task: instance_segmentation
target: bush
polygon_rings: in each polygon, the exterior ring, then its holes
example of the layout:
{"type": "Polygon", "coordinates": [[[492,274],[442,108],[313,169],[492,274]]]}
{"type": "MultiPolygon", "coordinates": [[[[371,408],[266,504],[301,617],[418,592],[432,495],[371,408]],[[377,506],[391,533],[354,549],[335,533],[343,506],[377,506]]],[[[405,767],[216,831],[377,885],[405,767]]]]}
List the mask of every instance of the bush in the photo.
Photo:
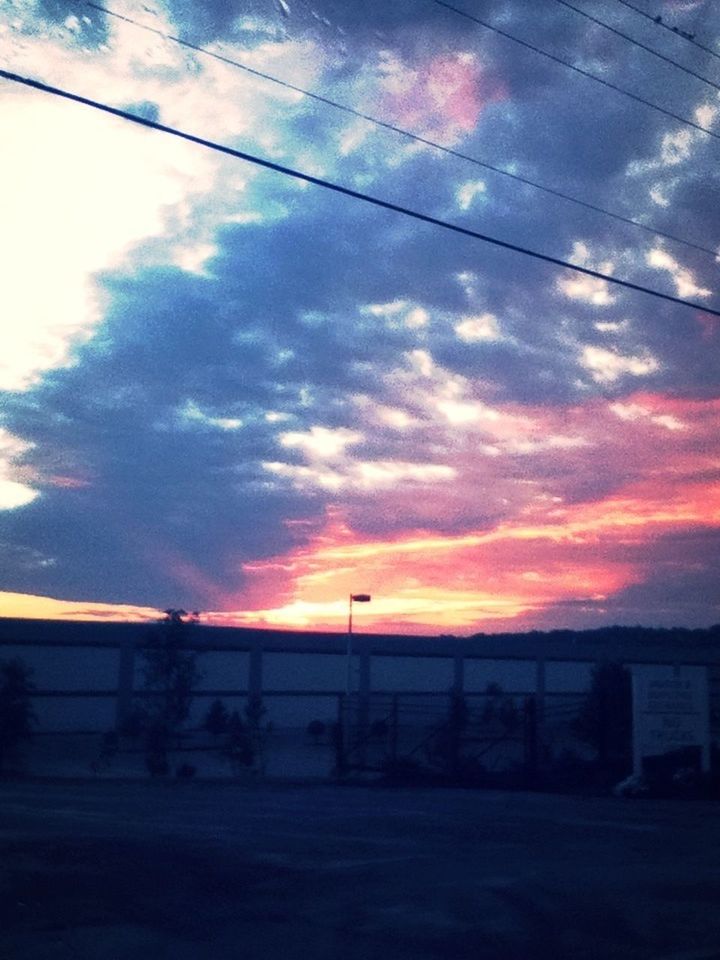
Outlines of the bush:
{"type": "Polygon", "coordinates": [[[229,715],[228,711],[220,698],[213,701],[206,714],[202,724],[203,729],[213,736],[219,736],[228,731],[229,715]]]}
{"type": "Polygon", "coordinates": [[[227,739],[223,752],[229,761],[234,772],[238,775],[243,768],[248,768],[253,765],[255,758],[255,752],[252,738],[238,711],[233,711],[228,718],[227,739]]]}

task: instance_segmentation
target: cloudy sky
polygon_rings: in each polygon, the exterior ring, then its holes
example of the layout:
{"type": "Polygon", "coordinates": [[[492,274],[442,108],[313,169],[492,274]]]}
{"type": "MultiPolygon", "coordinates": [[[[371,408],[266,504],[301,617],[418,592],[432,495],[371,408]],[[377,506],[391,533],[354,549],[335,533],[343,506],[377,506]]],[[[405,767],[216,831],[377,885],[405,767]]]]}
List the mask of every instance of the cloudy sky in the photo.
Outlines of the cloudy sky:
{"type": "Polygon", "coordinates": [[[106,12],[80,0],[4,0],[0,5],[0,67],[441,220],[694,303],[676,304],[447,231],[2,78],[0,446],[0,615],[142,617],[168,606],[198,609],[216,623],[343,629],[349,592],[371,592],[373,601],[357,609],[357,629],[452,633],[626,624],[706,626],[720,620],[720,430],[720,283],[720,7],[709,0],[572,1],[616,33],[554,0],[452,0],[456,10],[431,0],[357,3],[338,0],[109,1],[106,12]],[[600,83],[528,48],[527,43],[601,79],[600,83]],[[631,43],[622,33],[690,69],[691,74],[631,43]]]}

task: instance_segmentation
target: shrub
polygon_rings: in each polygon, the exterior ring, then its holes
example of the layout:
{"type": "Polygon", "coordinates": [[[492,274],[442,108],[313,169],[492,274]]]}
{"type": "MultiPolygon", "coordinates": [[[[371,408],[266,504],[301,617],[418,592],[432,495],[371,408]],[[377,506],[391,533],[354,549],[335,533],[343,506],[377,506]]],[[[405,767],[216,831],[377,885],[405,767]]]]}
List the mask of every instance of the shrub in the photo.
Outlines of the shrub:
{"type": "Polygon", "coordinates": [[[219,736],[228,731],[229,715],[228,711],[221,699],[217,699],[213,701],[206,714],[202,724],[203,729],[213,736],[219,736]]]}
{"type": "Polygon", "coordinates": [[[249,732],[237,709],[231,713],[228,719],[227,734],[227,740],[223,752],[229,761],[234,772],[238,775],[243,768],[248,768],[252,766],[255,759],[255,752],[253,742],[249,732]]]}

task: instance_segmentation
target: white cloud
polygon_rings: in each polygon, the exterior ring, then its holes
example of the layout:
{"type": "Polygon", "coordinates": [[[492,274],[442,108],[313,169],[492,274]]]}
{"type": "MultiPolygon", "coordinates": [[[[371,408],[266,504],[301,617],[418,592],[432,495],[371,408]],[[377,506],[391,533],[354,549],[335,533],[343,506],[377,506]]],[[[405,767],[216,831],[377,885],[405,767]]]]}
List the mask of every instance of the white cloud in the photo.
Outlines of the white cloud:
{"type": "Polygon", "coordinates": [[[540,438],[514,439],[508,439],[504,445],[505,452],[526,455],[542,452],[548,450],[565,450],[581,448],[591,445],[587,438],[580,436],[571,436],[556,434],[540,438]]]}
{"type": "Polygon", "coordinates": [[[696,108],[694,116],[697,123],[704,128],[710,128],[714,123],[718,115],[718,108],[711,104],[704,104],[697,108],[696,108]]]}
{"type": "Polygon", "coordinates": [[[425,308],[405,299],[396,299],[396,300],[384,303],[366,304],[359,309],[362,314],[383,318],[391,326],[403,325],[411,329],[417,329],[427,326],[430,320],[430,315],[425,308]]]}
{"type": "Polygon", "coordinates": [[[578,300],[596,306],[610,306],[617,298],[610,294],[609,287],[606,281],[589,276],[575,275],[571,277],[565,277],[557,279],[557,287],[569,299],[578,300]]]}
{"type": "Polygon", "coordinates": [[[275,475],[289,480],[300,489],[320,488],[334,491],[347,490],[369,493],[378,490],[395,488],[400,484],[423,485],[446,482],[455,479],[456,471],[453,467],[441,464],[422,464],[388,460],[373,461],[351,461],[330,467],[323,465],[296,465],[279,462],[264,462],[264,469],[275,475]]]}
{"type": "Polygon", "coordinates": [[[461,185],[456,191],[456,201],[458,206],[461,210],[466,211],[472,206],[477,197],[484,195],[486,191],[486,185],[484,181],[480,180],[468,181],[461,185]]]}
{"type": "Polygon", "coordinates": [[[625,403],[617,402],[610,405],[611,412],[624,421],[647,421],[671,431],[678,431],[686,429],[686,425],[680,420],[672,415],[666,414],[657,414],[638,403],[625,403]]]}
{"type": "Polygon", "coordinates": [[[596,330],[600,332],[620,332],[628,327],[628,323],[627,319],[622,321],[599,321],[594,323],[593,325],[596,330]]]}
{"type": "Polygon", "coordinates": [[[429,351],[418,349],[410,352],[408,356],[412,366],[421,376],[427,378],[431,377],[435,368],[433,359],[429,351]]]}
{"type": "Polygon", "coordinates": [[[13,509],[27,505],[39,496],[39,492],[25,483],[13,478],[13,473],[15,469],[15,461],[26,452],[31,449],[33,445],[11,434],[0,426],[0,510],[6,510],[13,509]]]}
{"type": "Polygon", "coordinates": [[[179,202],[191,183],[203,182],[203,164],[184,145],[150,142],[146,133],[80,109],[43,99],[38,95],[3,91],[1,98],[5,136],[3,151],[4,174],[0,186],[3,229],[0,239],[0,258],[5,276],[0,294],[3,324],[7,324],[6,346],[0,359],[0,389],[23,389],[34,383],[44,371],[70,362],[72,345],[88,337],[102,317],[102,297],[92,278],[95,271],[120,265],[138,240],[161,233],[163,206],[179,202]],[[52,150],[52,176],[48,176],[47,151],[52,150]],[[18,189],[18,184],[32,184],[32,189],[18,189]],[[75,144],[83,143],[82,153],[75,144]]]}
{"type": "Polygon", "coordinates": [[[225,430],[238,430],[243,426],[243,422],[240,418],[232,417],[220,417],[211,415],[206,413],[192,400],[188,400],[178,411],[178,415],[181,422],[199,425],[209,428],[225,430]]]}
{"type": "MultiPolygon", "coordinates": [[[[23,390],[39,380],[46,371],[71,363],[74,347],[92,335],[103,317],[104,301],[95,275],[102,270],[170,263],[199,274],[215,251],[215,229],[237,212],[237,195],[256,174],[219,176],[228,163],[196,147],[75,105],[6,83],[0,92],[3,121],[3,175],[0,190],[3,229],[0,250],[4,281],[0,294],[0,315],[8,333],[0,364],[0,389],[23,390]],[[142,261],[134,257],[143,241],[142,261]]],[[[39,23],[34,3],[17,4],[17,29],[0,31],[0,57],[6,67],[123,106],[144,102],[157,104],[162,122],[230,142],[238,136],[253,137],[276,152],[285,138],[273,108],[278,99],[297,103],[303,96],[262,84],[263,100],[258,97],[261,82],[238,78],[237,73],[109,16],[109,39],[103,49],[94,49],[83,37],[88,18],[69,17],[64,27],[39,23]]],[[[321,61],[310,42],[285,41],[237,51],[251,64],[280,63],[303,84],[316,75],[321,61]]],[[[175,33],[174,27],[161,7],[154,12],[153,26],[175,33]]],[[[226,45],[223,52],[233,55],[233,45],[226,45]]]]}
{"type": "Polygon", "coordinates": [[[670,206],[670,201],[665,193],[663,193],[663,186],[660,184],[656,184],[650,189],[649,193],[651,200],[657,205],[663,208],[666,208],[670,206]]]}
{"type": "Polygon", "coordinates": [[[684,129],[672,134],[666,134],[662,139],[660,155],[660,161],[663,166],[676,166],[689,159],[692,151],[692,147],[697,137],[692,131],[684,129]]]}
{"type": "Polygon", "coordinates": [[[405,324],[408,328],[415,329],[421,328],[428,325],[430,318],[428,311],[421,307],[414,307],[405,315],[405,324]]]}
{"type": "MultiPolygon", "coordinates": [[[[615,302],[616,298],[611,292],[607,282],[595,277],[573,273],[558,277],[556,284],[557,289],[570,299],[577,300],[596,306],[608,306],[615,302]]],[[[615,264],[609,260],[595,262],[587,245],[581,241],[575,241],[570,259],[579,266],[610,275],[614,272],[615,264]]]]}
{"type": "Polygon", "coordinates": [[[363,144],[366,139],[373,128],[371,123],[362,119],[358,119],[343,130],[341,131],[339,139],[339,152],[341,156],[347,156],[352,153],[363,144]]]}
{"type": "Polygon", "coordinates": [[[593,346],[588,346],[583,349],[580,362],[589,371],[596,382],[614,382],[624,375],[641,376],[646,376],[658,371],[660,367],[658,360],[647,353],[639,356],[625,356],[610,350],[593,346]]]}
{"type": "Polygon", "coordinates": [[[678,297],[709,297],[713,293],[710,289],[699,287],[691,270],[679,264],[671,255],[661,248],[655,248],[646,254],[646,261],[648,265],[656,269],[669,272],[676,287],[678,297]]]}
{"type": "Polygon", "coordinates": [[[490,313],[485,313],[481,315],[465,317],[454,327],[456,335],[465,342],[494,341],[503,339],[496,317],[490,313]]]}
{"type": "Polygon", "coordinates": [[[333,460],[343,456],[347,447],[361,442],[364,438],[361,433],[345,428],[332,429],[320,426],[312,426],[309,431],[303,432],[298,431],[285,433],[280,435],[280,442],[284,447],[301,449],[310,459],[333,460]]]}
{"type": "Polygon", "coordinates": [[[206,275],[205,265],[219,252],[217,247],[214,243],[201,242],[190,245],[180,245],[174,248],[171,261],[182,270],[202,276],[206,275]]]}

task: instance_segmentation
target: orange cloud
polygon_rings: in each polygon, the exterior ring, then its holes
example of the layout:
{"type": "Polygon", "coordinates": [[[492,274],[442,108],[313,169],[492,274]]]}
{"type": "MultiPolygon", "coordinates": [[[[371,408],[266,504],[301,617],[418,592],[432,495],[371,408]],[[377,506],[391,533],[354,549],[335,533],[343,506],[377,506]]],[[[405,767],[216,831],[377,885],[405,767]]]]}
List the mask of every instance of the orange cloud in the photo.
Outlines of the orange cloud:
{"type": "MultiPolygon", "coordinates": [[[[610,401],[597,399],[562,410],[498,405],[475,426],[447,431],[430,422],[437,448],[445,452],[457,473],[456,481],[419,488],[379,489],[357,495],[345,508],[331,507],[321,525],[309,519],[287,523],[296,546],[272,558],[239,563],[246,578],[242,593],[227,594],[197,564],[156,542],[143,544],[149,555],[173,574],[180,588],[211,598],[203,621],[238,625],[344,629],[350,592],[371,592],[374,601],[358,610],[358,629],[419,632],[527,629],[539,622],[563,624],[563,607],[613,610],[613,598],[631,586],[648,582],[663,538],[717,531],[720,526],[720,483],[716,480],[720,451],[717,429],[720,398],[678,398],[645,391],[610,401]],[[393,515],[406,520],[403,534],[374,533],[393,515]],[[586,494],[581,498],[576,487],[594,464],[586,494]],[[480,440],[492,440],[497,452],[491,457],[482,453],[480,440]]],[[[8,615],[74,618],[155,619],[157,611],[138,607],[82,603],[0,594],[0,613],[8,615]]],[[[692,556],[672,559],[677,571],[691,564],[692,556]]]]}
{"type": "Polygon", "coordinates": [[[95,620],[102,621],[110,620],[127,621],[155,621],[162,616],[161,611],[152,608],[127,604],[114,604],[91,601],[69,601],[49,597],[9,592],[0,592],[0,616],[28,619],[43,619],[89,621],[95,620]]]}

